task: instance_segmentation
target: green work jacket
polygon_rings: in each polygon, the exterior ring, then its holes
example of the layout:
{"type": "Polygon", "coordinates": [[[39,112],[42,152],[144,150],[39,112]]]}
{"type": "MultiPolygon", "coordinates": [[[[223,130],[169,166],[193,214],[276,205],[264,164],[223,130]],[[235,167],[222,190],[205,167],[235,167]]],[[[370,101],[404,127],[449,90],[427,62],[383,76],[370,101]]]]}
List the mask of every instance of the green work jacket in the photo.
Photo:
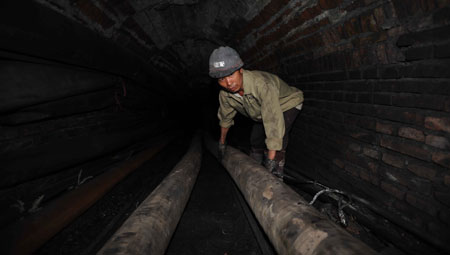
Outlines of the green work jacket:
{"type": "Polygon", "coordinates": [[[285,124],[283,114],[284,112],[303,103],[303,92],[297,88],[289,86],[277,76],[266,72],[243,70],[243,86],[244,94],[241,98],[235,94],[222,90],[219,92],[219,100],[220,104],[218,112],[219,124],[222,127],[227,128],[231,127],[234,123],[233,119],[237,111],[257,122],[262,122],[265,130],[266,138],[265,142],[268,150],[281,150],[282,146],[282,141],[285,131],[285,124]]]}

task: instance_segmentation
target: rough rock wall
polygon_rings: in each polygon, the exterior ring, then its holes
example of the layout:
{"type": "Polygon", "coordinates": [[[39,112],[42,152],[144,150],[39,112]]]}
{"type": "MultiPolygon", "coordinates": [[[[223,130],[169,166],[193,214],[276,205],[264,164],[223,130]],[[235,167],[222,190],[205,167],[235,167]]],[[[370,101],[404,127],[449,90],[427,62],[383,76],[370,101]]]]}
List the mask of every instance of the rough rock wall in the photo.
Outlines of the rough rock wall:
{"type": "Polygon", "coordinates": [[[450,71],[449,47],[450,35],[450,2],[446,0],[377,0],[352,1],[311,0],[305,1],[285,0],[270,2],[261,13],[248,24],[236,39],[248,68],[272,71],[304,91],[306,100],[303,111],[295,125],[288,153],[288,167],[296,173],[302,174],[331,186],[352,192],[376,204],[403,225],[409,225],[423,236],[429,236],[442,246],[449,242],[450,222],[450,71]]]}

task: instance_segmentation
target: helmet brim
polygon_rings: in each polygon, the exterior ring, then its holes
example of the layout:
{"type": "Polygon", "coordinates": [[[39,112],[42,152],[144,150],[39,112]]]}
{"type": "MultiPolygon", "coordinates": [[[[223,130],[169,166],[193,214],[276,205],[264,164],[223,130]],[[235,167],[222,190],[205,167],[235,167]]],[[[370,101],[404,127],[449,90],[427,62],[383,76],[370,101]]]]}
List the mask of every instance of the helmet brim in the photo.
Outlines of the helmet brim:
{"type": "Polygon", "coordinates": [[[231,69],[225,70],[210,70],[209,75],[213,78],[222,78],[230,75],[241,68],[242,68],[243,64],[231,69]]]}

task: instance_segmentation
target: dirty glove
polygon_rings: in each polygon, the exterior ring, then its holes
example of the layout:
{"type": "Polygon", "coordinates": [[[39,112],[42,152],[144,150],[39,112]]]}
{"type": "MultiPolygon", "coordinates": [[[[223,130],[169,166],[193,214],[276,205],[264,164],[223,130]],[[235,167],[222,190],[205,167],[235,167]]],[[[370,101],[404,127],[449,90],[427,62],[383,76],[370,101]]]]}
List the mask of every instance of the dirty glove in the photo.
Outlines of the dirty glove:
{"type": "Polygon", "coordinates": [[[276,171],[277,166],[277,162],[274,160],[273,160],[266,158],[264,162],[264,166],[269,172],[275,174],[273,173],[277,173],[277,169],[276,171]]]}
{"type": "Polygon", "coordinates": [[[223,144],[219,142],[218,145],[218,158],[219,162],[221,162],[223,157],[224,157],[226,149],[226,145],[227,147],[226,143],[223,144]]]}

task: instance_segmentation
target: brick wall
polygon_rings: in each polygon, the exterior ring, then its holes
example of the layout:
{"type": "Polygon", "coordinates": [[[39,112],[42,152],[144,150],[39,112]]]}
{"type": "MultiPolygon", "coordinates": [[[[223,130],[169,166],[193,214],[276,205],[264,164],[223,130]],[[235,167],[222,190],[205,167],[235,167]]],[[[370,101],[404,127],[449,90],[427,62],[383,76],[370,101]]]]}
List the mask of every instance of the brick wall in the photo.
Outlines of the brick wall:
{"type": "Polygon", "coordinates": [[[150,140],[168,129],[167,119],[163,116],[166,109],[163,97],[135,82],[121,77],[65,65],[44,63],[46,64],[24,62],[19,60],[1,60],[2,69],[0,73],[2,84],[0,91],[0,159],[2,163],[0,174],[0,228],[33,212],[33,204],[41,206],[79,185],[81,180],[94,177],[113,167],[118,162],[127,158],[145,148],[150,140]]]}
{"type": "Polygon", "coordinates": [[[400,224],[407,225],[422,236],[430,236],[439,246],[450,240],[450,27],[450,0],[394,0],[382,1],[370,0],[352,1],[344,0],[336,1],[320,0],[316,1],[274,1],[238,34],[236,40],[248,69],[270,70],[304,91],[306,100],[301,114],[294,127],[288,153],[288,168],[333,187],[346,190],[364,198],[380,207],[400,224]]]}

